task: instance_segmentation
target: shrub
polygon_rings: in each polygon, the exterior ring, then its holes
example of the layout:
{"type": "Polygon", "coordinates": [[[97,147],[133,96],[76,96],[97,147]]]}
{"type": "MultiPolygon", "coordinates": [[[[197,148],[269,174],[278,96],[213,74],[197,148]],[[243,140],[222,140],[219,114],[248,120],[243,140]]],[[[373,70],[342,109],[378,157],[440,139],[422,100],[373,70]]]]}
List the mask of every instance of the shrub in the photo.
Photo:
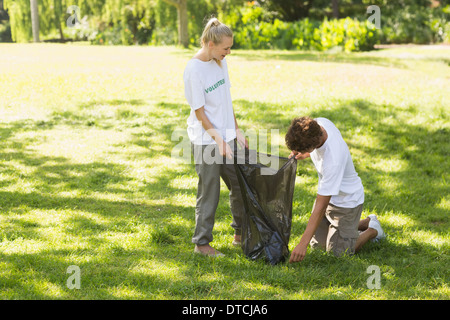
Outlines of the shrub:
{"type": "Polygon", "coordinates": [[[0,21],[0,42],[12,42],[10,22],[8,21],[2,22],[4,21],[0,21]]]}
{"type": "Polygon", "coordinates": [[[293,22],[285,22],[272,17],[269,13],[265,12],[261,7],[247,7],[227,16],[223,17],[224,22],[230,26],[234,33],[234,47],[246,49],[279,49],[326,50],[339,46],[348,52],[354,51],[371,50],[378,40],[378,32],[368,21],[361,22],[355,19],[348,18],[336,20],[329,20],[325,18],[322,22],[306,19],[293,22]]]}

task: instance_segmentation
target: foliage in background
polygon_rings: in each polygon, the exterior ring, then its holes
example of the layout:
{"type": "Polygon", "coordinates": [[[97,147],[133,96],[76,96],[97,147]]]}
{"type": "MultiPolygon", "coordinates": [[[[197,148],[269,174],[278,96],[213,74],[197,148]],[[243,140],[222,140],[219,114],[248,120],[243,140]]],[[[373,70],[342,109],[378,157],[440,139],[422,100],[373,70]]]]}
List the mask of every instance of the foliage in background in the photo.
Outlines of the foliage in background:
{"type": "MultiPolygon", "coordinates": [[[[449,48],[443,46],[398,48],[357,53],[234,50],[228,58],[233,89],[233,103],[240,126],[244,132],[278,129],[271,133],[271,141],[277,141],[281,157],[289,154],[284,142],[284,135],[293,117],[303,115],[328,118],[336,124],[350,148],[355,167],[364,184],[365,200],[363,216],[376,213],[388,237],[380,243],[370,243],[356,256],[338,258],[317,250],[310,250],[301,264],[283,263],[275,267],[246,259],[241,249],[232,245],[233,234],[227,187],[222,183],[214,230],[214,246],[226,256],[212,259],[194,254],[191,239],[195,224],[195,207],[198,178],[194,166],[171,155],[182,140],[190,151],[189,138],[182,139],[190,109],[184,97],[182,74],[186,63],[195,51],[170,47],[100,46],[41,44],[0,44],[0,295],[1,300],[65,299],[69,300],[142,299],[218,299],[275,300],[314,299],[447,299],[450,295],[450,222],[448,215],[450,208],[449,182],[450,82],[449,48]],[[67,268],[73,264],[81,268],[81,289],[69,290],[67,268]],[[381,289],[369,289],[367,268],[372,265],[380,266],[381,289]]],[[[306,227],[317,191],[317,174],[312,161],[299,162],[295,190],[290,250],[295,247],[306,227]]]]}
{"type": "Polygon", "coordinates": [[[376,28],[366,21],[361,22],[355,19],[350,18],[329,20],[326,18],[321,22],[313,20],[305,19],[293,22],[285,22],[276,18],[272,21],[273,16],[262,8],[258,6],[248,5],[240,10],[228,15],[222,15],[221,19],[233,29],[234,33],[234,47],[248,49],[279,49],[326,50],[336,47],[342,47],[346,52],[368,50],[372,50],[378,39],[376,28]]]}
{"type": "Polygon", "coordinates": [[[384,43],[411,43],[422,44],[442,42],[450,42],[450,1],[446,0],[441,1],[421,0],[401,0],[397,1],[379,0],[363,0],[363,5],[378,5],[381,9],[381,22],[382,30],[381,41],[384,43]]]}
{"type": "Polygon", "coordinates": [[[0,42],[10,42],[12,41],[11,36],[10,22],[9,21],[2,22],[0,22],[0,42]]]}
{"type": "Polygon", "coordinates": [[[13,41],[18,42],[26,42],[32,39],[32,35],[30,11],[30,3],[25,1],[13,1],[5,0],[4,5],[8,10],[10,18],[10,27],[13,41]]]}
{"type": "MultiPolygon", "coordinates": [[[[339,0],[339,21],[332,18],[331,2],[327,0],[295,1],[298,5],[297,10],[291,11],[296,6],[289,1],[267,0],[254,1],[236,0],[190,0],[188,4],[190,45],[199,46],[199,38],[206,20],[212,16],[217,16],[232,27],[236,36],[235,47],[253,49],[290,49],[325,50],[337,45],[347,51],[369,50],[377,43],[431,43],[450,42],[450,0],[401,0],[397,1],[379,0],[339,0]],[[370,5],[378,5],[381,9],[381,30],[374,30],[366,23],[368,16],[365,9],[370,5]]],[[[87,40],[94,44],[119,45],[144,44],[157,45],[171,45],[177,43],[177,9],[161,0],[42,0],[39,3],[40,25],[40,37],[45,41],[59,39],[59,41],[74,40],[87,40]],[[77,5],[81,10],[80,23],[72,28],[67,27],[66,22],[71,13],[66,12],[70,5],[77,5]]],[[[31,40],[31,24],[29,0],[3,0],[10,17],[10,31],[14,42],[27,42],[31,40]]],[[[4,25],[0,30],[4,33],[9,32],[4,25]]]]}
{"type": "MultiPolygon", "coordinates": [[[[309,17],[310,10],[315,4],[313,0],[260,0],[259,3],[270,11],[276,13],[281,16],[283,21],[297,21],[301,19],[309,17]]],[[[254,1],[249,3],[256,3],[254,1]]]]}

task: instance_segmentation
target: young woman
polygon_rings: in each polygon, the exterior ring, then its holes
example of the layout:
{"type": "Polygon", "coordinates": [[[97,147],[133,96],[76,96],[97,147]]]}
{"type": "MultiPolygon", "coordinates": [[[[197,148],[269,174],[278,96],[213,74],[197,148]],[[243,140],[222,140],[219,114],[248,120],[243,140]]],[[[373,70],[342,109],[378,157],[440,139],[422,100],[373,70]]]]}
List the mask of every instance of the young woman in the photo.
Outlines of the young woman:
{"type": "Polygon", "coordinates": [[[239,130],[234,113],[230,92],[230,84],[226,59],[233,44],[233,34],[229,27],[222,23],[217,18],[211,18],[205,26],[201,39],[201,48],[188,63],[184,72],[185,96],[191,108],[191,112],[187,121],[189,138],[192,144],[196,171],[199,178],[195,216],[196,226],[192,240],[195,245],[195,252],[211,256],[219,256],[223,254],[210,246],[215,217],[215,212],[219,201],[221,176],[230,191],[230,205],[233,218],[232,226],[235,230],[233,245],[240,245],[240,223],[243,210],[242,198],[232,159],[236,141],[243,147],[248,147],[248,142],[239,130]]]}

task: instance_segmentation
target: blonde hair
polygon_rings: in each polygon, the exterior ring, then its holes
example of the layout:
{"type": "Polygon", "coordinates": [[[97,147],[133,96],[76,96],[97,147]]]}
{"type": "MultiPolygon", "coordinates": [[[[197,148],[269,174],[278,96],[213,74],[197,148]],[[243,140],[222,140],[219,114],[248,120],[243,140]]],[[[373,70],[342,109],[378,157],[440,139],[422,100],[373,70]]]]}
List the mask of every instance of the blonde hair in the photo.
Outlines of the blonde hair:
{"type": "MultiPolygon", "coordinates": [[[[211,40],[215,45],[219,44],[224,36],[229,37],[233,37],[232,31],[229,27],[218,20],[218,19],[214,17],[209,19],[204,28],[202,35],[200,39],[201,45],[203,47],[207,45],[211,40]]],[[[218,60],[214,59],[220,66],[221,62],[218,60]]]]}
{"type": "Polygon", "coordinates": [[[226,25],[222,23],[216,18],[212,18],[208,20],[208,21],[204,29],[200,40],[202,47],[211,41],[215,44],[219,44],[224,36],[233,37],[233,34],[230,28],[226,25]]]}

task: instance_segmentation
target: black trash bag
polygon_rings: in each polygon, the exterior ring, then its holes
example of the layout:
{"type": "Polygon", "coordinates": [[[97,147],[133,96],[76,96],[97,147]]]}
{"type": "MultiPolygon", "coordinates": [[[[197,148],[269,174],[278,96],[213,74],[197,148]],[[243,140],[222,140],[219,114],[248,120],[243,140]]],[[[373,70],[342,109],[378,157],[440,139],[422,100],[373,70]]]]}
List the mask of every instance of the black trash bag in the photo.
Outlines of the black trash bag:
{"type": "Polygon", "coordinates": [[[253,150],[241,149],[235,155],[235,163],[236,173],[240,186],[246,213],[242,220],[241,246],[245,255],[252,260],[262,259],[274,265],[285,260],[289,255],[288,247],[292,220],[292,205],[297,165],[297,160],[259,153],[253,150]]]}

